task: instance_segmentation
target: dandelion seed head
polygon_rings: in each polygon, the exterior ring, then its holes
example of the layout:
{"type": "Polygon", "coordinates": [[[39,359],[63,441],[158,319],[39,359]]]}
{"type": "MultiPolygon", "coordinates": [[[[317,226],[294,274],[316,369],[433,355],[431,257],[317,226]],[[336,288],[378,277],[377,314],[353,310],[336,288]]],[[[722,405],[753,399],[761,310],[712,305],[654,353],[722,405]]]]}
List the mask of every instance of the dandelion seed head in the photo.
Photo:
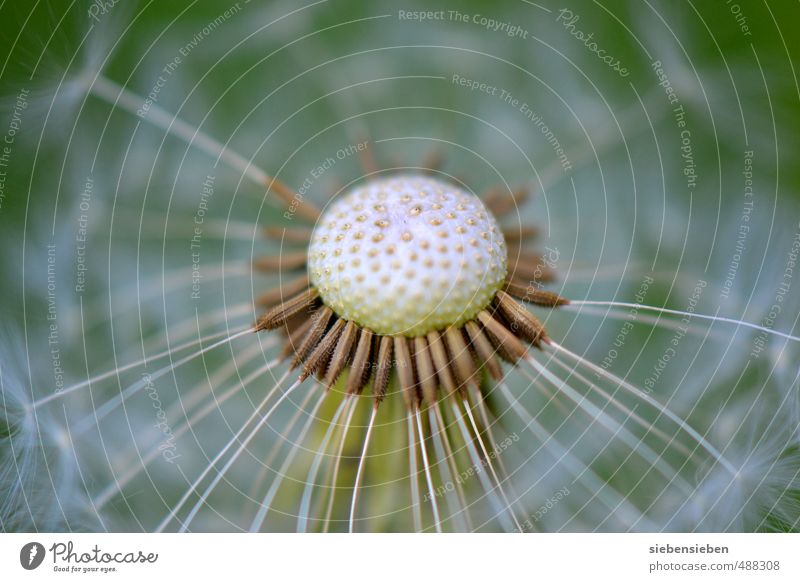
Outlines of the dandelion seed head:
{"type": "Polygon", "coordinates": [[[505,242],[494,218],[476,196],[451,184],[424,176],[402,175],[374,181],[355,189],[337,201],[325,212],[313,233],[309,251],[309,274],[323,301],[341,317],[353,321],[379,334],[415,336],[470,320],[491,301],[505,279],[507,271],[505,242]]]}
{"type": "Polygon", "coordinates": [[[358,7],[334,14],[323,4],[242,4],[241,10],[158,10],[121,2],[95,20],[76,7],[20,15],[18,40],[9,54],[0,111],[18,124],[2,213],[12,227],[0,234],[6,266],[5,321],[18,329],[0,342],[0,531],[70,530],[345,531],[797,531],[800,517],[800,402],[796,343],[691,315],[712,314],[797,334],[797,281],[779,300],[776,288],[795,263],[796,208],[791,196],[794,149],[783,146],[796,89],[793,75],[772,66],[780,50],[724,37],[717,60],[695,42],[717,29],[697,11],[674,16],[638,3],[621,17],[573,6],[582,31],[647,33],[642,54],[612,50],[633,75],[624,80],[561,27],[553,37],[553,18],[528,18],[536,6],[497,12],[497,22],[522,22],[526,33],[552,40],[549,59],[494,30],[404,22],[358,7]],[[400,167],[445,169],[471,182],[500,175],[505,186],[475,196],[447,182],[408,173],[373,179],[331,201],[316,196],[354,178],[340,162],[310,189],[303,181],[308,165],[362,136],[371,148],[361,161],[365,175],[400,167]],[[315,231],[293,222],[280,229],[281,255],[263,256],[255,210],[273,173],[284,181],[281,198],[271,186],[265,223],[302,200],[304,221],[328,206],[315,231]],[[676,316],[625,308],[548,312],[562,304],[548,284],[576,302],[608,299],[685,310],[688,326],[676,316]],[[56,393],[48,306],[57,312],[59,358],[66,389],[56,393]],[[216,181],[205,222],[196,225],[200,181],[213,173],[216,181]],[[453,71],[506,94],[508,99],[448,82],[453,71]],[[690,152],[704,196],[691,196],[684,173],[690,152]],[[506,186],[508,179],[536,186],[536,206],[506,186]],[[252,320],[254,310],[268,322],[261,335],[232,333],[252,320]],[[752,197],[743,192],[744,148],[754,161],[752,197]],[[73,288],[85,242],[86,292],[73,288]],[[692,314],[686,309],[701,276],[708,284],[692,314]],[[199,225],[202,251],[189,260],[187,244],[199,225]],[[676,140],[676,106],[692,150],[676,140]],[[409,34],[440,49],[420,50],[406,42],[409,34]],[[535,108],[536,119],[526,118],[511,96],[535,108]],[[420,150],[434,141],[442,151],[421,159],[420,150]],[[661,370],[659,360],[674,347],[674,358],[661,370]],[[43,248],[58,247],[52,267],[43,248]]]}

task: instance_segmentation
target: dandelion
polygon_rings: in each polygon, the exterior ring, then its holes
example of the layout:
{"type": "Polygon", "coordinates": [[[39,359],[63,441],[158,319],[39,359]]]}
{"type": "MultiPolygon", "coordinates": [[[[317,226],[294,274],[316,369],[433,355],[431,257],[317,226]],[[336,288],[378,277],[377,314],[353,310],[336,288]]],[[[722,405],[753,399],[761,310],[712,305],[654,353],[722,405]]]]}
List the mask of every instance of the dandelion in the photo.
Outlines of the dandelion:
{"type": "MultiPolygon", "coordinates": [[[[23,282],[48,310],[46,351],[2,361],[0,414],[2,526],[5,530],[280,531],[740,531],[797,529],[797,384],[794,323],[747,299],[747,284],[735,269],[723,268],[724,293],[740,310],[708,309],[713,272],[695,280],[682,263],[658,273],[681,220],[663,226],[670,211],[653,203],[584,196],[581,173],[617,145],[629,159],[641,128],[675,122],[654,96],[638,94],[624,114],[588,130],[598,140],[570,148],[545,104],[522,99],[517,89],[457,75],[487,99],[499,119],[469,118],[489,128],[477,139],[445,140],[433,122],[434,137],[406,132],[386,138],[349,108],[351,91],[380,92],[381,108],[401,120],[419,107],[412,100],[448,79],[423,67],[407,75],[383,74],[317,91],[303,106],[280,113],[293,99],[273,99],[288,83],[305,82],[303,73],[244,97],[258,103],[240,117],[217,114],[241,93],[238,81],[225,86],[217,102],[198,111],[189,82],[202,49],[214,54],[233,30],[241,43],[305,20],[307,8],[270,16],[246,35],[238,8],[158,53],[174,58],[124,80],[94,54],[55,91],[61,125],[74,115],[75,126],[58,134],[80,144],[80,160],[64,159],[60,213],[41,237],[52,246],[52,294],[45,278],[23,282]],[[501,116],[541,134],[549,166],[529,163],[534,179],[515,190],[488,158],[481,141],[528,159],[501,116]],[[332,103],[337,121],[288,154],[273,146],[305,110],[332,103]],[[657,251],[638,254],[642,268],[623,254],[628,221],[646,223],[657,251]],[[462,161],[461,150],[499,176],[497,187],[462,161]],[[398,161],[386,162],[404,139],[414,144],[398,161]],[[381,83],[400,83],[408,93],[378,91],[381,83]],[[67,381],[48,390],[55,364],[67,381]],[[557,248],[571,239],[582,261],[557,248]],[[554,183],[568,184],[561,199],[547,194],[554,183]],[[21,373],[15,361],[26,360],[43,369],[21,373]],[[254,142],[239,144],[242,127],[254,142]]],[[[602,166],[597,188],[627,190],[626,175],[644,172],[632,162],[607,178],[602,166]]],[[[688,112],[695,99],[663,56],[659,76],[671,73],[688,112]]],[[[307,46],[291,55],[302,70],[316,71],[307,46]]],[[[445,102],[430,106],[437,116],[468,116],[445,102]]],[[[217,64],[198,74],[197,95],[217,64]]],[[[788,265],[796,249],[789,245],[776,268],[788,265]]],[[[41,257],[26,248],[27,265],[41,257]]]]}
{"type": "MultiPolygon", "coordinates": [[[[497,357],[514,363],[527,353],[523,341],[536,346],[549,341],[542,323],[513,299],[511,293],[534,304],[554,307],[567,302],[556,294],[522,284],[527,272],[537,284],[551,277],[541,259],[516,247],[511,254],[517,259],[508,276],[506,240],[491,213],[478,198],[446,182],[415,174],[373,180],[343,197],[321,216],[302,259],[289,266],[302,267],[308,254],[308,273],[285,284],[294,292],[299,282],[309,287],[286,299],[282,289],[272,295],[280,301],[256,323],[256,331],[285,327],[289,350],[294,353],[292,367],[302,366],[300,382],[315,374],[329,391],[348,368],[344,389],[347,396],[342,405],[347,414],[341,442],[349,428],[355,406],[352,400],[371,382],[375,401],[366,432],[354,488],[349,527],[353,530],[358,490],[373,427],[393,374],[406,404],[410,455],[421,457],[435,529],[442,529],[426,441],[432,442],[431,430],[447,439],[439,398],[452,399],[453,411],[472,455],[488,468],[498,490],[507,506],[508,502],[493,462],[472,409],[483,405],[481,390],[483,370],[496,381],[503,377],[497,357]],[[431,425],[423,427],[423,414],[431,425]]],[[[495,200],[489,203],[499,215],[514,207],[512,203],[495,200]]],[[[275,266],[284,262],[277,256],[275,266]]]]}

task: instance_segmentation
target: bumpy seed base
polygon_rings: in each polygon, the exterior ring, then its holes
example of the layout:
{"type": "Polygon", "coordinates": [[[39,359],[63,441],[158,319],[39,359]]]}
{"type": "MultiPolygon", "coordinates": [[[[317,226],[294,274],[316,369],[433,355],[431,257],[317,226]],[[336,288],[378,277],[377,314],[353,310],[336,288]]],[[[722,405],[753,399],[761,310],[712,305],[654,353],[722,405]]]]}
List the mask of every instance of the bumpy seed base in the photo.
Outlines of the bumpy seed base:
{"type": "Polygon", "coordinates": [[[335,201],[323,214],[312,235],[308,257],[309,277],[324,303],[343,319],[353,321],[377,334],[415,337],[472,319],[489,304],[504,282],[507,274],[507,252],[503,236],[494,218],[477,197],[451,184],[425,176],[401,175],[369,182],[335,201]]]}

